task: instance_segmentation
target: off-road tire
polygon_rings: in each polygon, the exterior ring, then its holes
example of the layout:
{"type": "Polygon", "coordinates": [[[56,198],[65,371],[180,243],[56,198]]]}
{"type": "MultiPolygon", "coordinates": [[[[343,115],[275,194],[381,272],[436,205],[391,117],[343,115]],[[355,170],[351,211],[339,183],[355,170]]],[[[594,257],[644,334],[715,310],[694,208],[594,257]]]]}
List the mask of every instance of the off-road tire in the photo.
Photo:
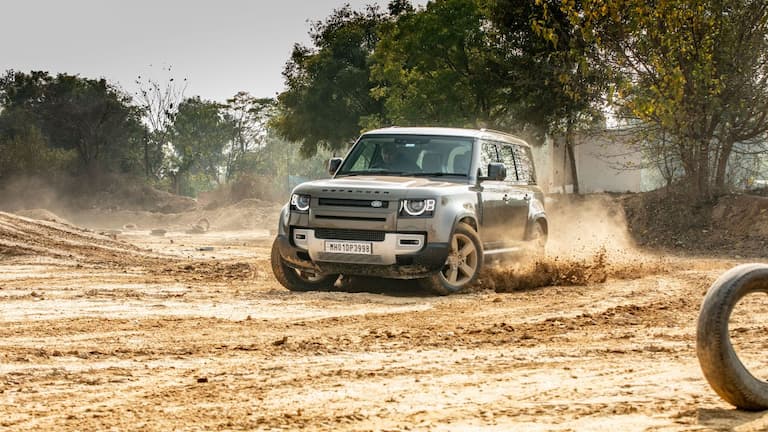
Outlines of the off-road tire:
{"type": "Polygon", "coordinates": [[[735,305],[746,295],[758,292],[768,293],[768,264],[744,264],[731,269],[719,277],[713,284],[706,295],[699,314],[697,330],[697,355],[704,375],[711,386],[723,399],[740,409],[749,410],[763,410],[768,408],[768,383],[753,376],[739,359],[732,345],[729,334],[729,319],[735,305]]]}
{"type": "Polygon", "coordinates": [[[301,272],[287,265],[280,254],[277,240],[272,244],[271,257],[271,266],[275,277],[281,285],[291,291],[303,292],[310,291],[327,291],[333,288],[335,282],[338,278],[338,275],[324,275],[313,278],[309,278],[302,276],[301,272]]]}
{"type": "MultiPolygon", "coordinates": [[[[438,295],[448,295],[458,292],[467,287],[472,285],[477,279],[483,267],[483,250],[481,241],[477,233],[470,225],[463,223],[459,223],[452,234],[450,242],[451,248],[449,255],[443,267],[440,271],[429,277],[420,279],[419,282],[422,287],[438,295]],[[461,276],[462,271],[458,270],[457,283],[452,283],[446,275],[446,271],[450,275],[451,260],[462,261],[462,257],[456,255],[462,249],[469,244],[467,242],[471,243],[474,254],[471,262],[462,262],[474,270],[472,275],[467,275],[461,276]]],[[[465,260],[471,257],[463,257],[465,260]]]]}

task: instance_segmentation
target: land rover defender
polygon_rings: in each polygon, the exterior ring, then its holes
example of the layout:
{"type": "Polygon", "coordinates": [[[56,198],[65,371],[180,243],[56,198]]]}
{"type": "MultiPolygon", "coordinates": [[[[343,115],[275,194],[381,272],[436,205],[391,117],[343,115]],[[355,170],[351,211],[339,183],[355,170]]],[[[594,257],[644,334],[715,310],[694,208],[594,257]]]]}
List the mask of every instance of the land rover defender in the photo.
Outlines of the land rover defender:
{"type": "Polygon", "coordinates": [[[531,148],[524,140],[506,133],[482,129],[391,127],[363,133],[344,158],[331,158],[328,169],[333,178],[302,183],[294,189],[280,216],[277,236],[272,247],[271,262],[276,279],[290,291],[329,290],[340,276],[362,275],[398,279],[415,279],[437,294],[451,294],[475,282],[483,267],[484,260],[493,255],[520,253],[542,254],[547,240],[548,228],[542,191],[537,187],[531,148]]]}

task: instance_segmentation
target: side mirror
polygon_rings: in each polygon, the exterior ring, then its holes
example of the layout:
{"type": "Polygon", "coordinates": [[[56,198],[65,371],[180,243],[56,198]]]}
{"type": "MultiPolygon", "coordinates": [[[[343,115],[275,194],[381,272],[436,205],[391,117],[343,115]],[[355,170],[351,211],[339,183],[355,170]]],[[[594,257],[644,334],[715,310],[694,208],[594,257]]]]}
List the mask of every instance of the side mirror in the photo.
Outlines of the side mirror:
{"type": "Polygon", "coordinates": [[[328,173],[332,176],[334,175],[341,165],[344,159],[340,158],[331,158],[328,162],[328,173]]]}
{"type": "Polygon", "coordinates": [[[501,181],[505,179],[507,175],[505,164],[496,162],[490,162],[487,169],[488,175],[487,180],[501,181]]]}

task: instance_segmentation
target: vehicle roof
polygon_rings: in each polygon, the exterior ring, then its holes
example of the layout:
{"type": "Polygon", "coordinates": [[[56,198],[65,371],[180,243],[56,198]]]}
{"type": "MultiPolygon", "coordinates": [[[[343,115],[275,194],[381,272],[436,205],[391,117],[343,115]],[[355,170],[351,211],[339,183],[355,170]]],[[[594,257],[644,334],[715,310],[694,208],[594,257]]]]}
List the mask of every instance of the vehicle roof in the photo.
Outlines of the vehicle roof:
{"type": "Polygon", "coordinates": [[[395,126],[386,128],[377,129],[365,132],[362,136],[369,135],[378,135],[382,134],[395,135],[420,135],[449,136],[466,137],[480,139],[484,139],[512,143],[530,147],[528,143],[521,138],[508,133],[489,129],[471,129],[459,128],[437,127],[399,127],[395,126]]]}

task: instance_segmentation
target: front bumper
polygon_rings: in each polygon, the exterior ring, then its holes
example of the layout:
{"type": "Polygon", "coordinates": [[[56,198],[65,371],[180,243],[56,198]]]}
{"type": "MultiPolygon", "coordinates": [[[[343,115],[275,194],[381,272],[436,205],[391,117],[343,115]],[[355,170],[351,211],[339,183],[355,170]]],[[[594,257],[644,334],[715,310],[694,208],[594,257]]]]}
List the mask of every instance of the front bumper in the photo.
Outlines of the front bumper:
{"type": "MultiPolygon", "coordinates": [[[[392,232],[392,237],[387,236],[386,240],[379,245],[384,252],[380,255],[362,255],[330,254],[319,251],[318,247],[325,240],[312,238],[308,238],[307,249],[294,246],[288,236],[282,234],[278,235],[276,241],[281,256],[289,266],[300,270],[326,274],[362,275],[379,277],[403,279],[412,279],[430,276],[442,268],[448,255],[450,248],[450,243],[429,243],[425,245],[421,244],[417,250],[398,249],[397,242],[398,236],[392,232]],[[374,260],[378,263],[369,262],[374,260]]],[[[403,238],[410,239],[413,234],[402,234],[403,238]]]]}

